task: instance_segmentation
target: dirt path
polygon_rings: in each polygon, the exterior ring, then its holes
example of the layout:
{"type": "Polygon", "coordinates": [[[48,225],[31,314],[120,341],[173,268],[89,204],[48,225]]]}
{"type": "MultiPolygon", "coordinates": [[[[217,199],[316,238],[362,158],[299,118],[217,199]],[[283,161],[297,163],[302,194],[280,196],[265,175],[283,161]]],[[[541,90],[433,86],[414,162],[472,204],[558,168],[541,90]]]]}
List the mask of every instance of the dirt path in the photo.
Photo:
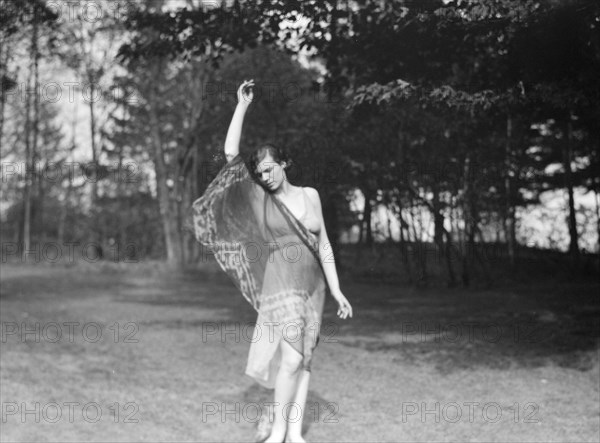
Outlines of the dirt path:
{"type": "MultiPolygon", "coordinates": [[[[0,359],[1,441],[253,441],[257,417],[271,400],[272,391],[265,390],[243,375],[255,314],[221,273],[168,274],[150,266],[127,270],[76,265],[70,268],[3,265],[0,275],[0,315],[2,334],[0,359]]],[[[598,441],[600,412],[598,336],[600,307],[595,297],[599,287],[516,288],[499,291],[420,291],[390,286],[345,285],[345,294],[353,303],[357,318],[335,325],[333,301],[327,301],[321,342],[316,352],[305,421],[308,441],[598,441]]]]}

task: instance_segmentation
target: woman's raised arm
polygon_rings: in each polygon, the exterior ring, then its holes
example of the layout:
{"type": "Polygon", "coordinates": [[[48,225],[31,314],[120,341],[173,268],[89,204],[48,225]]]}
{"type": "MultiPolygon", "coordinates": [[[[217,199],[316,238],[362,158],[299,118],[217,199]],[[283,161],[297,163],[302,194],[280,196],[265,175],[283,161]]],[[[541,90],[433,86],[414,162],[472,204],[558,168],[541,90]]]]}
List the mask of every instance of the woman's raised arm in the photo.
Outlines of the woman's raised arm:
{"type": "Polygon", "coordinates": [[[252,88],[254,85],[254,80],[244,81],[238,89],[237,94],[238,102],[228,130],[224,147],[225,155],[228,162],[230,161],[238,155],[243,122],[246,111],[253,99],[253,93],[252,88]]]}

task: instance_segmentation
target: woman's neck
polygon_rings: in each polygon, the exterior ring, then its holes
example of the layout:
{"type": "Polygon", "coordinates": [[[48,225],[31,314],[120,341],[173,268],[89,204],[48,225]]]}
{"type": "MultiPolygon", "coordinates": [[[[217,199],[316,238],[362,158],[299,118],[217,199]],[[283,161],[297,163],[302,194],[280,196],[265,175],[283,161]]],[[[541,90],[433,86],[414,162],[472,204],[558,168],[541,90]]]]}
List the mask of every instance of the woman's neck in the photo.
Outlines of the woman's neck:
{"type": "Polygon", "coordinates": [[[282,183],[274,192],[274,194],[276,194],[280,197],[286,197],[292,193],[295,186],[291,185],[287,180],[288,179],[284,179],[282,183]]]}

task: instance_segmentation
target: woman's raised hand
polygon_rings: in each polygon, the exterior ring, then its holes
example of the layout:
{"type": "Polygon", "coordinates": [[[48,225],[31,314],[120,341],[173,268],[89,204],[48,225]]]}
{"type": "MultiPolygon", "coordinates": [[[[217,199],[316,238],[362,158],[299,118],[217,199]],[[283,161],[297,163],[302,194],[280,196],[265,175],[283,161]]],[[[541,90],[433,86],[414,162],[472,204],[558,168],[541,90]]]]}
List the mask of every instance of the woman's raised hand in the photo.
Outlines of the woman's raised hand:
{"type": "Polygon", "coordinates": [[[237,93],[238,104],[243,104],[248,105],[253,101],[254,96],[252,88],[254,87],[254,80],[252,79],[248,81],[245,80],[238,88],[237,93]]]}

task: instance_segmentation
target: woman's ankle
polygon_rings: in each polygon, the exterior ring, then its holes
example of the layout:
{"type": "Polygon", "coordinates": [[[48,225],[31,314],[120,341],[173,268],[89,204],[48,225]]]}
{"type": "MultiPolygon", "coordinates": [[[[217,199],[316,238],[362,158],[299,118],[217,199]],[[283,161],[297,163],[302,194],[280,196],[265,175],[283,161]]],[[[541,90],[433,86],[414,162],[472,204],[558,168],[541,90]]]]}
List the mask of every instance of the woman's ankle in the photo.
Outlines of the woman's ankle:
{"type": "Polygon", "coordinates": [[[285,427],[281,428],[282,427],[273,426],[270,431],[269,435],[269,439],[275,437],[281,441],[283,441],[284,437],[286,436],[287,432],[285,427]]]}

